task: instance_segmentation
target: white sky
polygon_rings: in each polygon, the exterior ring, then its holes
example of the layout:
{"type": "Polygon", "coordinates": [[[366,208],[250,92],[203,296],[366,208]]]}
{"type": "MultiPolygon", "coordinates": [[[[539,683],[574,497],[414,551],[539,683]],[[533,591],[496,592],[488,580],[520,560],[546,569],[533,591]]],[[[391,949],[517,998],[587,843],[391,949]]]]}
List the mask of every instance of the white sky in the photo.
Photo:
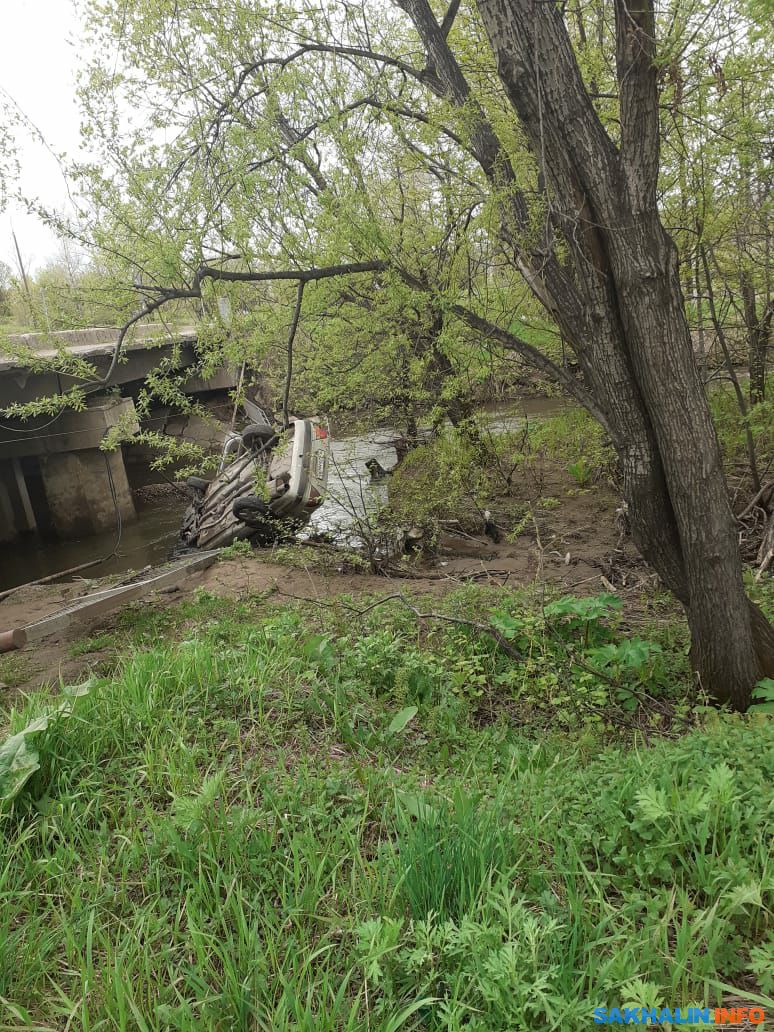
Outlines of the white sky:
{"type": "MultiPolygon", "coordinates": [[[[0,87],[12,97],[27,116],[39,129],[54,152],[74,155],[78,148],[80,120],[75,98],[75,74],[80,61],[79,22],[71,0],[0,0],[0,87]]],[[[9,204],[5,212],[0,213],[0,259],[16,270],[17,266],[10,229],[15,230],[25,264],[34,270],[58,253],[58,243],[52,233],[25,210],[9,204]]],[[[67,191],[57,162],[42,145],[21,139],[19,146],[22,191],[27,195],[37,197],[47,206],[67,211],[67,191]]]]}

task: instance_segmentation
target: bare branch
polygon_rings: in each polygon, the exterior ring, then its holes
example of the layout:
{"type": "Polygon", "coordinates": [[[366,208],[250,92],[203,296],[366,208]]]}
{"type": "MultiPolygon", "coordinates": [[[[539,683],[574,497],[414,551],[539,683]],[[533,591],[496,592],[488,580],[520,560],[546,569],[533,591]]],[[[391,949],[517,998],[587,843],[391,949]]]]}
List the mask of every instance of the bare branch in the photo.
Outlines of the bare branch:
{"type": "Polygon", "coordinates": [[[273,66],[281,70],[289,66],[308,54],[317,53],[339,56],[363,58],[398,70],[420,82],[426,82],[434,76],[424,68],[418,68],[395,57],[365,48],[321,43],[306,43],[293,52],[282,57],[268,57],[259,59],[246,66],[241,72],[229,101],[224,102],[223,111],[227,110],[248,78],[263,68],[273,66]]]}
{"type": "Polygon", "coordinates": [[[287,355],[286,376],[282,403],[283,423],[285,427],[289,427],[289,398],[292,381],[293,365],[293,346],[299,322],[305,285],[305,280],[299,280],[294,311],[287,342],[287,355]]]}
{"type": "Polygon", "coordinates": [[[88,382],[84,387],[89,388],[98,388],[108,385],[116,369],[127,333],[134,325],[153,313],[169,301],[179,299],[193,299],[201,297],[198,290],[172,290],[160,290],[160,296],[149,302],[123,325],[120,330],[107,373],[100,379],[88,382]]]}
{"type": "Polygon", "coordinates": [[[489,636],[496,642],[500,649],[512,659],[519,661],[524,657],[507,638],[495,626],[463,618],[436,612],[420,612],[404,594],[396,593],[384,596],[362,608],[355,607],[336,599],[336,603],[327,603],[318,599],[310,599],[291,595],[283,591],[278,592],[284,597],[326,606],[343,608],[360,619],[373,610],[389,602],[398,602],[410,611],[419,620],[433,620],[469,628],[489,636]]]}
{"type": "Polygon", "coordinates": [[[324,267],[312,267],[307,269],[275,270],[268,270],[257,272],[226,270],[204,265],[197,270],[194,279],[194,290],[198,291],[203,280],[208,279],[229,282],[264,282],[277,281],[312,282],[342,276],[384,271],[389,265],[384,261],[376,261],[342,264],[324,267]]]}
{"type": "Polygon", "coordinates": [[[460,5],[460,0],[452,0],[440,26],[441,32],[444,38],[447,38],[457,15],[460,5]]]}
{"type": "Polygon", "coordinates": [[[101,379],[88,382],[85,388],[100,388],[109,384],[119,361],[127,334],[132,327],[170,301],[184,299],[201,299],[201,283],[206,279],[230,282],[252,282],[293,281],[302,284],[334,277],[380,271],[387,269],[387,263],[380,261],[345,264],[325,267],[314,267],[304,270],[268,270],[259,272],[233,271],[202,265],[195,273],[191,287],[180,289],[151,288],[158,296],[144,305],[142,309],[124,323],[120,330],[108,371],[101,379]]]}

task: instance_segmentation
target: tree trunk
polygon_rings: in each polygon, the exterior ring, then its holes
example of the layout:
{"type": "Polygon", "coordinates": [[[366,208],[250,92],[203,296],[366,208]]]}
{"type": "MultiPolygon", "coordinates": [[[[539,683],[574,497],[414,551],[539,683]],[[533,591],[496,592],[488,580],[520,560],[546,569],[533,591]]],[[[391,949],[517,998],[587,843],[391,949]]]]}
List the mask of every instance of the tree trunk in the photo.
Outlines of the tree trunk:
{"type": "MultiPolygon", "coordinates": [[[[692,663],[703,688],[717,698],[745,710],[755,681],[774,668],[774,631],[745,595],[735,522],[728,497],[717,440],[694,357],[684,306],[674,245],[661,225],[656,206],[659,130],[654,40],[655,24],[651,0],[617,1],[617,63],[621,104],[621,144],[617,150],[602,127],[583,84],[559,7],[522,0],[478,0],[478,7],[497,62],[499,77],[523,128],[544,181],[552,228],[562,233],[574,274],[571,294],[583,298],[583,316],[575,307],[570,318],[543,265],[526,277],[539,297],[549,294],[549,307],[577,354],[591,393],[604,414],[622,465],[634,536],[644,555],[685,606],[692,638],[692,663]]],[[[425,0],[402,0],[425,44],[435,72],[448,84],[446,97],[462,105],[467,98],[458,70],[425,0]]],[[[474,125],[471,133],[487,143],[489,163],[499,144],[489,123],[474,125]]],[[[505,223],[512,219],[511,198],[502,201],[505,223]]],[[[517,255],[517,264],[535,256],[517,255]]]]}
{"type": "Polygon", "coordinates": [[[751,405],[755,405],[765,400],[765,383],[766,365],[772,312],[770,305],[759,319],[758,313],[755,288],[749,272],[743,268],[740,274],[740,292],[742,297],[744,318],[747,341],[749,374],[749,397],[751,405]]]}

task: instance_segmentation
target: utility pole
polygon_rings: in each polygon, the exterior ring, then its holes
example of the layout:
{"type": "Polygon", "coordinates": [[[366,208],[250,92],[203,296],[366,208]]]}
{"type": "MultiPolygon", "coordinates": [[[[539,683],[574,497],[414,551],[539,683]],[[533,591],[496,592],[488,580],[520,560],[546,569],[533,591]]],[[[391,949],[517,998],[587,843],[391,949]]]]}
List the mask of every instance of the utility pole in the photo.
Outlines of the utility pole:
{"type": "Polygon", "coordinates": [[[11,230],[19,267],[23,282],[28,304],[31,322],[34,324],[34,319],[32,301],[30,288],[26,272],[24,266],[17,238],[14,229],[11,230]]]}

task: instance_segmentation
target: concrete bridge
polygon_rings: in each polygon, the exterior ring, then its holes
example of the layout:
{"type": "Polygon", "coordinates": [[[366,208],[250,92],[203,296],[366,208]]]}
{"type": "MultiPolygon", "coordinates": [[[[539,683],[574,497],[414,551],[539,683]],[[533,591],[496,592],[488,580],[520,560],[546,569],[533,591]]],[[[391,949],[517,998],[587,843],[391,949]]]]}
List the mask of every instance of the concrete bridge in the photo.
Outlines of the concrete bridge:
{"type": "MultiPolygon", "coordinates": [[[[25,421],[0,416],[0,542],[9,542],[27,532],[36,531],[62,538],[86,536],[115,526],[117,509],[125,522],[136,516],[123,450],[104,452],[99,448],[106,434],[119,423],[135,431],[141,427],[133,404],[147,374],[166,360],[174,371],[191,369],[182,389],[188,394],[207,395],[232,389],[237,383],[236,371],[225,366],[205,381],[195,373],[198,361],[196,328],[187,327],[170,332],[162,327],[140,326],[131,341],[126,343],[109,387],[88,396],[88,407],[82,412],[67,410],[55,417],[47,416],[25,421]]],[[[28,334],[11,338],[11,342],[30,348],[41,361],[40,366],[0,353],[0,408],[62,394],[82,380],[48,370],[45,363],[57,357],[61,350],[88,361],[95,371],[95,380],[107,375],[119,330],[112,328],[95,328],[51,334],[28,334]]]]}

